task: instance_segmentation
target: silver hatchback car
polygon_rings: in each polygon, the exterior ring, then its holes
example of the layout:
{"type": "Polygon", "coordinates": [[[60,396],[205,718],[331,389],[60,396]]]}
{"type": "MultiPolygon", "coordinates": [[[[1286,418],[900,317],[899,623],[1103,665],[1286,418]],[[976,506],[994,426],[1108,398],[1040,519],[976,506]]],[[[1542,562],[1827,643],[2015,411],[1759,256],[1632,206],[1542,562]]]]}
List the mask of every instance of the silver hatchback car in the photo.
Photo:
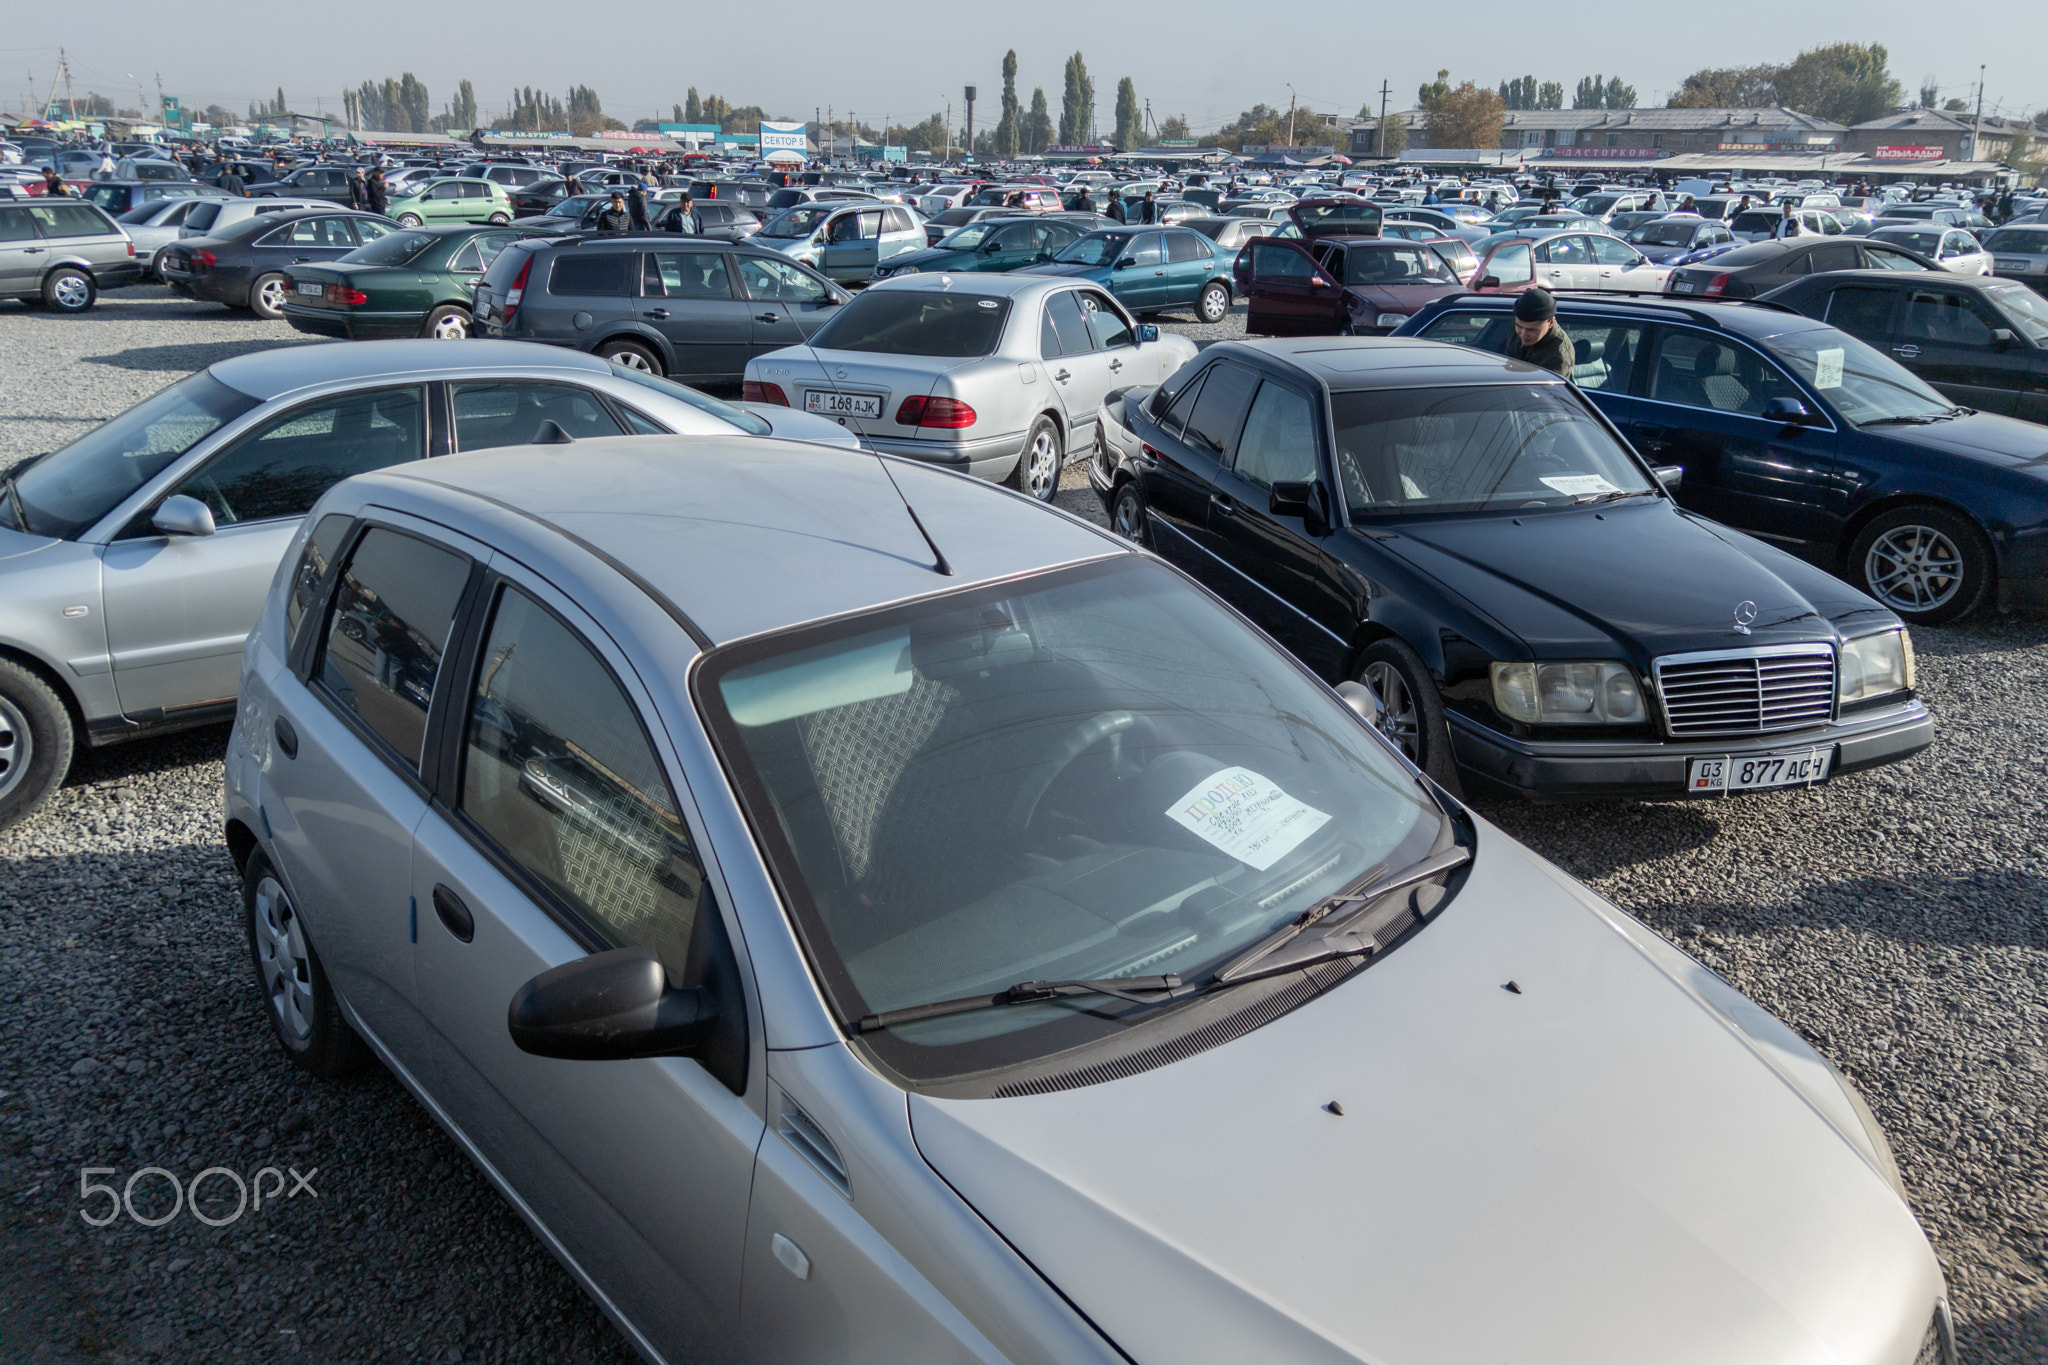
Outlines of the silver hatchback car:
{"type": "Polygon", "coordinates": [[[1089,1362],[1952,1363],[1942,1277],[1869,1110],[1814,1050],[1707,970],[1429,784],[1376,732],[1370,692],[1334,693],[1204,589],[1104,530],[945,470],[812,447],[618,440],[506,450],[350,479],[315,507],[251,634],[226,769],[226,818],[261,999],[286,1055],[321,1076],[376,1056],[417,1096],[649,1360],[1072,1365],[1089,1362]]]}
{"type": "Polygon", "coordinates": [[[857,445],[835,422],[785,410],[751,411],[580,353],[515,342],[380,341],[280,349],[223,361],[168,388],[64,448],[0,475],[0,828],[21,817],[63,779],[78,734],[97,744],[229,717],[242,644],[301,517],[330,485],[352,474],[432,456],[526,442],[551,422],[568,438],[659,433],[781,436],[857,445]]]}

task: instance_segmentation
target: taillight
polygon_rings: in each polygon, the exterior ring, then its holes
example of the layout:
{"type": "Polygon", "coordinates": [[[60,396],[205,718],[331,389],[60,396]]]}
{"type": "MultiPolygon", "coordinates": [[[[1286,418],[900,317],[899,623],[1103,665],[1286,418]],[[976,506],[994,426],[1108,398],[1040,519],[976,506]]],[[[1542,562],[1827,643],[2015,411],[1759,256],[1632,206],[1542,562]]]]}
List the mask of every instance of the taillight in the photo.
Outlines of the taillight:
{"type": "Polygon", "coordinates": [[[1723,273],[1714,277],[1708,282],[1703,291],[1703,297],[1719,297],[1723,295],[1731,278],[1731,274],[1723,273]]]}
{"type": "Polygon", "coordinates": [[[126,243],[128,256],[132,258],[137,255],[134,243],[131,240],[126,243]]]}
{"type": "Polygon", "coordinates": [[[528,252],[516,278],[507,292],[500,323],[507,326],[511,323],[523,296],[533,261],[533,254],[528,252]]]}
{"type": "Polygon", "coordinates": [[[967,404],[951,397],[932,397],[915,396],[904,399],[894,419],[898,425],[947,429],[959,429],[971,426],[978,420],[976,412],[967,404]]]}
{"type": "Polygon", "coordinates": [[[348,306],[358,306],[368,302],[368,295],[347,285],[331,283],[325,286],[324,298],[327,303],[348,306]]]}
{"type": "Polygon", "coordinates": [[[743,384],[742,397],[744,401],[788,407],[789,403],[781,387],[773,382],[746,380],[743,384]]]}
{"type": "Polygon", "coordinates": [[[209,250],[202,250],[190,253],[188,258],[191,265],[211,268],[218,262],[215,254],[209,250]]]}

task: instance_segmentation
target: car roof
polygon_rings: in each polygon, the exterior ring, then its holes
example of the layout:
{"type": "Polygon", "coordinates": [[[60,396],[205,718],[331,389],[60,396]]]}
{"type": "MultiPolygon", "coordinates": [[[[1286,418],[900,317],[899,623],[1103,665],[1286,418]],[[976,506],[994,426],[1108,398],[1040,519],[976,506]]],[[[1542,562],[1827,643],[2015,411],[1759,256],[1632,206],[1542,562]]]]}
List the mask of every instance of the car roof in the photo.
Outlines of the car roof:
{"type": "MultiPolygon", "coordinates": [[[[1803,316],[1782,305],[1756,301],[1696,302],[1644,296],[1613,297],[1597,291],[1554,290],[1557,305],[1562,309],[1647,322],[1680,321],[1758,338],[1825,327],[1824,323],[1803,316]]],[[[1505,312],[1513,310],[1515,294],[1449,294],[1429,305],[1431,309],[1463,308],[1505,312]]],[[[1879,271],[1875,273],[1898,278],[1898,272],[1879,271]]]]}
{"type": "Polygon", "coordinates": [[[981,296],[1014,297],[1034,291],[1073,286],[1087,282],[1070,275],[1023,274],[1002,272],[958,273],[946,271],[925,271],[917,274],[896,276],[870,285],[865,292],[870,293],[880,290],[916,290],[938,292],[957,290],[981,296]]]}
{"type": "Polygon", "coordinates": [[[524,342],[474,338],[458,346],[430,339],[418,339],[288,346],[218,361],[207,370],[215,379],[262,402],[313,385],[405,375],[423,377],[486,368],[558,371],[579,374],[610,374],[608,363],[584,352],[524,342]]]}
{"type": "Polygon", "coordinates": [[[1415,338],[1348,338],[1316,337],[1222,342],[1205,349],[1202,357],[1223,356],[1280,361],[1315,377],[1334,390],[1464,386],[1494,383],[1565,382],[1556,376],[1502,356],[1458,345],[1415,338]]]}
{"type": "Polygon", "coordinates": [[[517,541],[552,534],[572,540],[678,611],[712,644],[1062,564],[1131,550],[1107,532],[987,483],[913,461],[766,438],[613,437],[558,445],[526,445],[392,468],[363,478],[404,488],[409,511],[422,502],[448,504],[505,528],[490,541],[517,554],[517,541]],[[907,499],[954,572],[936,572],[931,550],[903,506],[907,499]]]}

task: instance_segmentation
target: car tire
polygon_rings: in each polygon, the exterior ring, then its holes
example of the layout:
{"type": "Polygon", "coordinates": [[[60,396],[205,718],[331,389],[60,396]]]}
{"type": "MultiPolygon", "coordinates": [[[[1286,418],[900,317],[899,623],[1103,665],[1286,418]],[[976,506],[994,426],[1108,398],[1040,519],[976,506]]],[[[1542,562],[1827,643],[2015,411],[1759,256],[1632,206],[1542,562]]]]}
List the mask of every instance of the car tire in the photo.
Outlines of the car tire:
{"type": "Polygon", "coordinates": [[[1058,426],[1050,416],[1041,415],[1030,428],[1017,463],[1007,481],[1008,485],[1041,502],[1051,502],[1056,495],[1064,465],[1064,451],[1058,426]]]}
{"type": "Polygon", "coordinates": [[[396,221],[401,227],[414,228],[423,226],[423,220],[418,214],[406,213],[399,216],[396,221]]]}
{"type": "Polygon", "coordinates": [[[78,314],[90,310],[96,301],[97,285],[90,273],[72,267],[61,267],[52,271],[44,278],[41,294],[42,303],[55,312],[66,314],[78,314]]]}
{"type": "Polygon", "coordinates": [[[369,1059],[369,1051],[345,1020],[290,894],[260,848],[251,853],[243,878],[244,918],[261,998],[283,1053],[307,1073],[324,1078],[340,1077],[358,1069],[369,1059]]]}
{"type": "Polygon", "coordinates": [[[1212,325],[1222,322],[1228,315],[1231,303],[1231,293],[1228,287],[1217,281],[1212,281],[1203,288],[1196,302],[1196,314],[1203,323],[1212,325]]]}
{"type": "Polygon", "coordinates": [[[1426,664],[1414,650],[1398,639],[1388,638],[1372,643],[1360,656],[1357,679],[1370,687],[1381,700],[1381,730],[1406,756],[1441,786],[1454,793],[1460,791],[1441,696],[1426,664]]]}
{"type": "Polygon", "coordinates": [[[1962,618],[1986,601],[1994,586],[1995,566],[1989,542],[1968,518],[1947,509],[1926,504],[1895,509],[1873,519],[1854,539],[1848,559],[1849,580],[1911,625],[1935,625],[1962,618]]]}
{"type": "Polygon", "coordinates": [[[1136,479],[1128,479],[1117,486],[1112,498],[1109,517],[1111,528],[1118,536],[1134,544],[1149,548],[1150,542],[1146,500],[1142,486],[1136,479]]]}
{"type": "Polygon", "coordinates": [[[287,296],[286,278],[281,274],[272,272],[258,277],[250,287],[247,308],[259,318],[266,320],[276,320],[282,317],[282,308],[287,296]]]}
{"type": "Polygon", "coordinates": [[[630,341],[619,340],[602,343],[594,352],[599,358],[614,362],[626,368],[665,377],[666,372],[659,357],[646,346],[630,341]]]}
{"type": "Polygon", "coordinates": [[[161,248],[152,256],[149,269],[149,277],[157,282],[166,284],[170,282],[162,269],[169,247],[161,248]]]}
{"type": "Polygon", "coordinates": [[[0,660],[0,830],[20,821],[55,790],[69,769],[74,749],[74,729],[69,709],[51,686],[32,670],[7,660],[0,660]]]}
{"type": "Polygon", "coordinates": [[[509,215],[501,211],[492,213],[487,220],[490,225],[497,226],[503,226],[509,224],[511,220],[509,215]]]}
{"type": "Polygon", "coordinates": [[[458,305],[444,305],[435,308],[429,313],[424,321],[420,335],[427,338],[447,340],[458,340],[467,339],[474,333],[471,311],[458,305]]]}

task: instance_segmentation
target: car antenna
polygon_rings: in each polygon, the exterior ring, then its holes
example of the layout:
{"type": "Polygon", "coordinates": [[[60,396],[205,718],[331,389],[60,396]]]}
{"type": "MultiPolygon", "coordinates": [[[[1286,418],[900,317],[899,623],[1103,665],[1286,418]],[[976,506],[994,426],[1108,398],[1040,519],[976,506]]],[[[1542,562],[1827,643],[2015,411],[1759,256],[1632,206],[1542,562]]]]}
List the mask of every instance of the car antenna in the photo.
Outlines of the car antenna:
{"type": "MultiPolygon", "coordinates": [[[[869,451],[874,457],[920,535],[934,556],[933,570],[943,576],[954,576],[953,568],[896,482],[887,460],[880,451],[870,447],[869,451]]],[[[806,337],[803,344],[836,394],[844,396],[830,370],[817,350],[806,337]]]]}
{"type": "Polygon", "coordinates": [[[530,444],[546,444],[553,445],[573,443],[575,438],[553,419],[545,419],[540,423],[531,439],[530,444]]]}

